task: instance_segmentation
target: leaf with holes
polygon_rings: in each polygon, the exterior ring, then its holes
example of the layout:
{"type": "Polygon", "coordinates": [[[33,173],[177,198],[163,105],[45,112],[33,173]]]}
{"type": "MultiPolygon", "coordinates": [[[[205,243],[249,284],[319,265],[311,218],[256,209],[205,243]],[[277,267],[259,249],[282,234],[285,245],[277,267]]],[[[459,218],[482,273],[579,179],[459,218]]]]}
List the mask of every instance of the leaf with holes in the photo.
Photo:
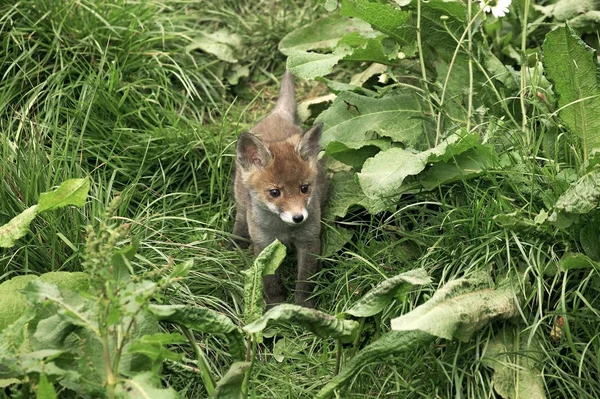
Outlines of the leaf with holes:
{"type": "Polygon", "coordinates": [[[430,284],[431,280],[424,269],[420,268],[406,272],[385,280],[372,289],[354,304],[350,309],[344,312],[357,317],[365,317],[372,316],[380,312],[393,300],[412,286],[415,285],[423,285],[430,284]]]}
{"type": "Polygon", "coordinates": [[[508,319],[518,314],[519,306],[516,289],[508,281],[497,288],[493,286],[488,275],[481,271],[470,276],[458,279],[450,282],[436,292],[430,300],[406,314],[391,320],[392,329],[398,331],[408,331],[419,330],[438,337],[448,339],[456,338],[465,342],[469,340],[473,333],[495,319],[508,319]]]}
{"type": "Polygon", "coordinates": [[[302,327],[323,338],[327,337],[331,337],[347,342],[352,341],[358,332],[358,325],[357,321],[339,319],[335,317],[313,309],[309,309],[298,305],[284,304],[275,307],[266,312],[264,316],[243,328],[250,333],[258,333],[264,330],[270,322],[291,323],[302,327]]]}

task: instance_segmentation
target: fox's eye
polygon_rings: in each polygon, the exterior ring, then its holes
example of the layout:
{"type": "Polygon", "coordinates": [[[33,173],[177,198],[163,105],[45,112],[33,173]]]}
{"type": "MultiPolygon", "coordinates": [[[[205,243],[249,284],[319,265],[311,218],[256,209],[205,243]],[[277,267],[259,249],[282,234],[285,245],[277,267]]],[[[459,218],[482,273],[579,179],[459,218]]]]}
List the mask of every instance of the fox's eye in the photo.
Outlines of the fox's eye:
{"type": "Polygon", "coordinates": [[[270,196],[276,198],[280,196],[281,194],[280,190],[278,189],[270,189],[269,192],[270,196]]]}
{"type": "Polygon", "coordinates": [[[308,193],[309,187],[307,184],[304,184],[300,186],[300,188],[301,192],[305,194],[308,193]]]}

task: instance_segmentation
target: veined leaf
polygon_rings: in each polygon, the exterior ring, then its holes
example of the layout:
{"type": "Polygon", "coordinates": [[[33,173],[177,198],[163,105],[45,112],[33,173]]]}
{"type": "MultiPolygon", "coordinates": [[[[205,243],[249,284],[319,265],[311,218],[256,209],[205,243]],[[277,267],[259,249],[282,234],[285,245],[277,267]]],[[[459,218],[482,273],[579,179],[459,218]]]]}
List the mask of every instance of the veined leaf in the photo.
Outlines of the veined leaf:
{"type": "MultiPolygon", "coordinates": [[[[482,363],[494,370],[493,383],[494,389],[502,398],[509,399],[545,399],[544,383],[539,371],[536,369],[535,348],[523,348],[524,344],[530,342],[524,337],[519,339],[515,326],[504,328],[496,333],[493,339],[487,343],[486,350],[482,363]],[[527,349],[526,353],[520,352],[527,349]]],[[[530,345],[536,345],[535,339],[530,345]]]]}
{"type": "Polygon", "coordinates": [[[382,201],[375,199],[371,199],[365,196],[356,178],[355,173],[351,172],[338,172],[332,178],[330,182],[330,193],[327,205],[323,216],[328,219],[335,219],[336,217],[343,218],[354,205],[360,206],[366,209],[373,214],[383,211],[386,207],[382,201]]]}
{"type": "Polygon", "coordinates": [[[594,261],[584,254],[580,253],[567,253],[558,261],[558,266],[562,271],[566,271],[574,269],[587,269],[592,268],[600,270],[600,263],[594,261]]]}
{"type": "Polygon", "coordinates": [[[349,361],[346,364],[339,373],[318,392],[314,399],[323,399],[330,398],[333,394],[335,389],[339,388],[352,378],[357,376],[360,371],[366,366],[377,362],[386,357],[400,354],[407,351],[413,350],[434,341],[435,337],[419,330],[413,331],[391,331],[383,335],[380,339],[371,343],[361,350],[349,361]]]}
{"type": "Polygon", "coordinates": [[[289,53],[286,65],[287,69],[296,76],[305,79],[311,79],[329,74],[337,63],[352,52],[352,48],[348,46],[342,46],[336,48],[332,53],[321,53],[307,52],[292,50],[289,53]]]}
{"type": "Polygon", "coordinates": [[[367,144],[371,138],[366,136],[367,132],[373,131],[382,136],[390,137],[395,141],[403,142],[407,147],[416,144],[423,133],[423,122],[419,118],[423,113],[419,102],[416,97],[409,95],[399,95],[384,97],[379,99],[362,96],[351,92],[342,92],[328,109],[319,115],[315,122],[324,122],[322,145],[326,146],[329,142],[338,141],[350,148],[359,148],[367,144]]]}
{"type": "Polygon", "coordinates": [[[224,334],[228,339],[230,346],[230,353],[234,359],[242,359],[245,347],[244,342],[244,338],[239,328],[226,316],[213,310],[207,308],[182,305],[162,305],[150,304],[147,309],[160,320],[182,325],[197,331],[215,334],[224,334]]]}
{"type": "Polygon", "coordinates": [[[425,190],[430,190],[441,185],[462,179],[471,178],[480,174],[497,162],[497,154],[492,146],[479,145],[458,155],[452,159],[445,162],[439,162],[434,164],[420,176],[419,182],[425,190]]]}
{"type": "MultiPolygon", "coordinates": [[[[409,45],[413,46],[416,40],[416,30],[412,24],[410,13],[399,9],[388,4],[372,2],[365,0],[342,0],[341,14],[347,16],[357,17],[369,23],[376,29],[395,39],[400,45],[409,45]]],[[[410,57],[415,54],[409,54],[410,57]]]]}
{"type": "Polygon", "coordinates": [[[245,276],[244,293],[244,302],[245,306],[244,313],[244,318],[246,323],[250,323],[262,316],[265,306],[263,294],[263,282],[262,277],[266,275],[274,274],[286,255],[286,247],[278,240],[276,240],[265,248],[255,259],[251,268],[243,272],[245,276]]]}
{"type": "Polygon", "coordinates": [[[38,213],[38,204],[30,207],[12,219],[6,224],[0,227],[0,247],[7,248],[14,246],[18,239],[26,235],[29,231],[29,225],[38,213]]]}
{"type": "Polygon", "coordinates": [[[588,173],[582,177],[559,197],[555,205],[556,211],[572,214],[586,214],[595,209],[598,205],[600,197],[600,169],[596,169],[588,173]]]}
{"type": "Polygon", "coordinates": [[[305,52],[311,50],[333,50],[337,45],[341,38],[350,33],[355,32],[374,32],[369,24],[359,19],[353,18],[348,18],[336,13],[317,20],[291,32],[282,39],[279,44],[279,50],[284,54],[289,56],[292,52],[297,51],[305,52]]]}
{"type": "Polygon", "coordinates": [[[292,323],[303,327],[321,338],[330,337],[348,342],[354,339],[358,331],[358,325],[357,321],[339,319],[327,314],[313,309],[309,309],[298,305],[286,304],[282,304],[267,311],[261,318],[243,328],[250,333],[257,333],[263,331],[267,326],[270,321],[285,323],[292,323]]]}
{"type": "Polygon", "coordinates": [[[309,79],[329,74],[338,62],[353,53],[357,49],[357,59],[362,59],[371,56],[380,61],[388,60],[385,56],[385,50],[381,42],[376,40],[376,36],[369,24],[358,19],[350,19],[337,14],[333,14],[327,17],[317,20],[294,31],[284,37],[279,44],[279,50],[288,56],[287,63],[287,68],[295,75],[302,78],[309,79]],[[313,52],[309,50],[322,50],[319,52],[313,52]],[[344,40],[341,39],[348,35],[344,40]]]}
{"type": "Polygon", "coordinates": [[[467,342],[474,333],[492,320],[500,318],[505,319],[518,315],[518,304],[517,294],[512,285],[506,283],[497,288],[493,287],[487,273],[481,272],[468,277],[458,279],[450,282],[436,292],[430,300],[406,314],[391,320],[392,330],[401,331],[420,330],[434,336],[447,339],[457,339],[467,342]]]}
{"type": "Polygon", "coordinates": [[[28,309],[27,298],[19,291],[23,288],[31,281],[38,280],[56,284],[61,291],[64,287],[65,292],[73,292],[76,296],[78,290],[87,288],[89,285],[89,277],[86,273],[80,272],[49,272],[39,276],[31,275],[16,276],[11,279],[0,284],[0,331],[18,319],[23,312],[28,309]]]}
{"type": "Polygon", "coordinates": [[[225,29],[220,29],[220,30],[213,32],[200,31],[198,36],[194,38],[193,42],[186,47],[186,51],[192,51],[196,49],[200,49],[205,52],[213,55],[223,61],[231,63],[235,63],[239,61],[235,58],[235,52],[239,50],[242,46],[242,40],[240,36],[225,29]]]}
{"type": "Polygon", "coordinates": [[[47,375],[44,373],[40,374],[38,385],[36,391],[36,399],[56,399],[57,397],[56,392],[52,383],[48,381],[47,375]]]}
{"type": "Polygon", "coordinates": [[[227,372],[216,385],[212,398],[215,399],[244,399],[245,397],[242,388],[242,386],[246,370],[250,367],[250,362],[236,362],[232,364],[227,372]]]}
{"type": "MultiPolygon", "coordinates": [[[[430,0],[422,7],[421,26],[421,30],[425,33],[424,37],[426,46],[442,56],[449,62],[456,48],[456,38],[459,38],[466,28],[467,20],[467,8],[465,3],[461,1],[435,0],[430,0]]],[[[413,8],[416,0],[412,0],[413,8]]]]}
{"type": "Polygon", "coordinates": [[[453,135],[434,148],[418,153],[399,148],[393,148],[379,153],[375,156],[367,160],[358,176],[360,184],[365,194],[370,198],[387,198],[397,196],[401,191],[402,184],[407,176],[416,175],[423,171],[428,163],[443,160],[447,160],[463,152],[477,144],[477,137],[473,135],[453,135]]]}
{"type": "Polygon", "coordinates": [[[83,179],[70,179],[64,182],[54,191],[42,193],[39,200],[38,205],[33,205],[12,219],[6,224],[0,227],[0,247],[8,248],[14,246],[17,240],[28,233],[30,224],[37,214],[49,210],[57,209],[68,205],[83,206],[88,194],[90,184],[88,178],[83,179]]]}
{"type": "Polygon", "coordinates": [[[71,205],[80,207],[84,205],[87,198],[90,186],[89,178],[82,179],[69,179],[60,184],[56,190],[49,192],[41,193],[38,204],[38,213],[56,209],[71,205]]]}
{"type": "Polygon", "coordinates": [[[544,55],[544,62],[549,79],[554,83],[554,88],[559,97],[560,117],[571,131],[582,139],[584,160],[592,150],[600,148],[600,115],[597,111],[600,107],[600,89],[598,81],[598,71],[595,59],[595,51],[584,43],[574,31],[568,26],[555,29],[548,34],[542,47],[544,55]]]}
{"type": "Polygon", "coordinates": [[[412,285],[421,285],[430,284],[431,280],[424,268],[420,268],[406,272],[385,280],[372,289],[354,304],[350,309],[344,312],[357,317],[366,317],[374,315],[382,311],[384,307],[388,305],[392,300],[405,291],[412,285]]]}
{"type": "Polygon", "coordinates": [[[120,398],[143,399],[174,399],[178,398],[177,393],[171,388],[162,388],[161,385],[160,379],[152,373],[149,372],[145,373],[139,374],[130,379],[128,379],[117,385],[116,393],[120,398]]]}
{"type": "Polygon", "coordinates": [[[333,392],[359,373],[366,365],[375,363],[388,356],[397,355],[434,341],[438,337],[449,339],[456,338],[467,341],[475,331],[485,325],[494,318],[505,318],[513,316],[518,313],[516,296],[509,283],[498,289],[492,289],[490,279],[484,271],[469,277],[452,281],[437,291],[429,301],[403,316],[392,320],[392,329],[397,330],[385,334],[378,340],[368,345],[354,356],[336,376],[318,392],[315,398],[320,399],[330,398],[333,392]]]}
{"type": "Polygon", "coordinates": [[[323,229],[322,235],[322,239],[323,241],[321,255],[325,257],[331,256],[341,250],[346,243],[349,242],[352,237],[353,233],[351,230],[345,228],[333,226],[328,226],[323,229]]]}

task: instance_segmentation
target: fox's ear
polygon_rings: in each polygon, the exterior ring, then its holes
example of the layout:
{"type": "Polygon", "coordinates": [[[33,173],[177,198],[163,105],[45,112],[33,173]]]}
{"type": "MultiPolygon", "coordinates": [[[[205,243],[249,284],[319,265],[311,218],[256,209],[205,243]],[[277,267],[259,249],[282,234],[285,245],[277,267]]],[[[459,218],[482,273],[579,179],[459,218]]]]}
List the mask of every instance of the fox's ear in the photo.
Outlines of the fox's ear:
{"type": "Polygon", "coordinates": [[[297,150],[300,155],[303,159],[307,161],[317,156],[320,150],[320,142],[322,131],[323,123],[317,123],[305,132],[303,134],[298,145],[297,150]]]}
{"type": "Polygon", "coordinates": [[[271,159],[271,154],[263,141],[251,133],[245,132],[240,135],[237,142],[237,161],[246,169],[252,165],[256,165],[260,167],[263,167],[267,165],[271,159]]]}

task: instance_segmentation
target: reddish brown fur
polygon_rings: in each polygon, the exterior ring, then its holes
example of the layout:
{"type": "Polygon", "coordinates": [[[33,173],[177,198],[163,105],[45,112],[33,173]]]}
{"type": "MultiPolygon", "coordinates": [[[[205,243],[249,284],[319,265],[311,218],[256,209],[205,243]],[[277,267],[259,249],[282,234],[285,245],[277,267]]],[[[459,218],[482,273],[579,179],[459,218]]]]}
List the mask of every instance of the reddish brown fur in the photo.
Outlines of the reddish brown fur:
{"type": "Polygon", "coordinates": [[[305,207],[317,177],[317,167],[303,160],[296,151],[293,143],[298,140],[300,136],[293,136],[294,140],[289,140],[282,142],[269,143],[268,147],[273,157],[272,161],[263,169],[256,170],[248,176],[246,182],[247,186],[252,187],[262,201],[272,203],[282,211],[300,212],[305,207]],[[279,189],[282,194],[275,199],[268,194],[271,189],[279,189]],[[310,187],[308,193],[302,193],[300,189],[301,184],[306,184],[310,187]]]}
{"type": "MultiPolygon", "coordinates": [[[[314,300],[311,296],[314,286],[311,278],[319,269],[321,207],[325,198],[326,180],[318,160],[319,144],[323,124],[316,124],[305,132],[297,125],[292,75],[285,72],[279,99],[274,111],[248,133],[243,133],[238,140],[234,192],[236,203],[236,219],[234,227],[234,242],[244,247],[248,238],[253,242],[255,256],[276,239],[297,250],[298,272],[296,283],[296,303],[314,308],[314,300]],[[302,193],[301,185],[308,185],[308,193],[302,193]],[[275,189],[280,190],[274,194],[269,192],[275,189]]],[[[285,291],[278,273],[263,278],[266,300],[271,305],[285,301],[285,291]]]]}

